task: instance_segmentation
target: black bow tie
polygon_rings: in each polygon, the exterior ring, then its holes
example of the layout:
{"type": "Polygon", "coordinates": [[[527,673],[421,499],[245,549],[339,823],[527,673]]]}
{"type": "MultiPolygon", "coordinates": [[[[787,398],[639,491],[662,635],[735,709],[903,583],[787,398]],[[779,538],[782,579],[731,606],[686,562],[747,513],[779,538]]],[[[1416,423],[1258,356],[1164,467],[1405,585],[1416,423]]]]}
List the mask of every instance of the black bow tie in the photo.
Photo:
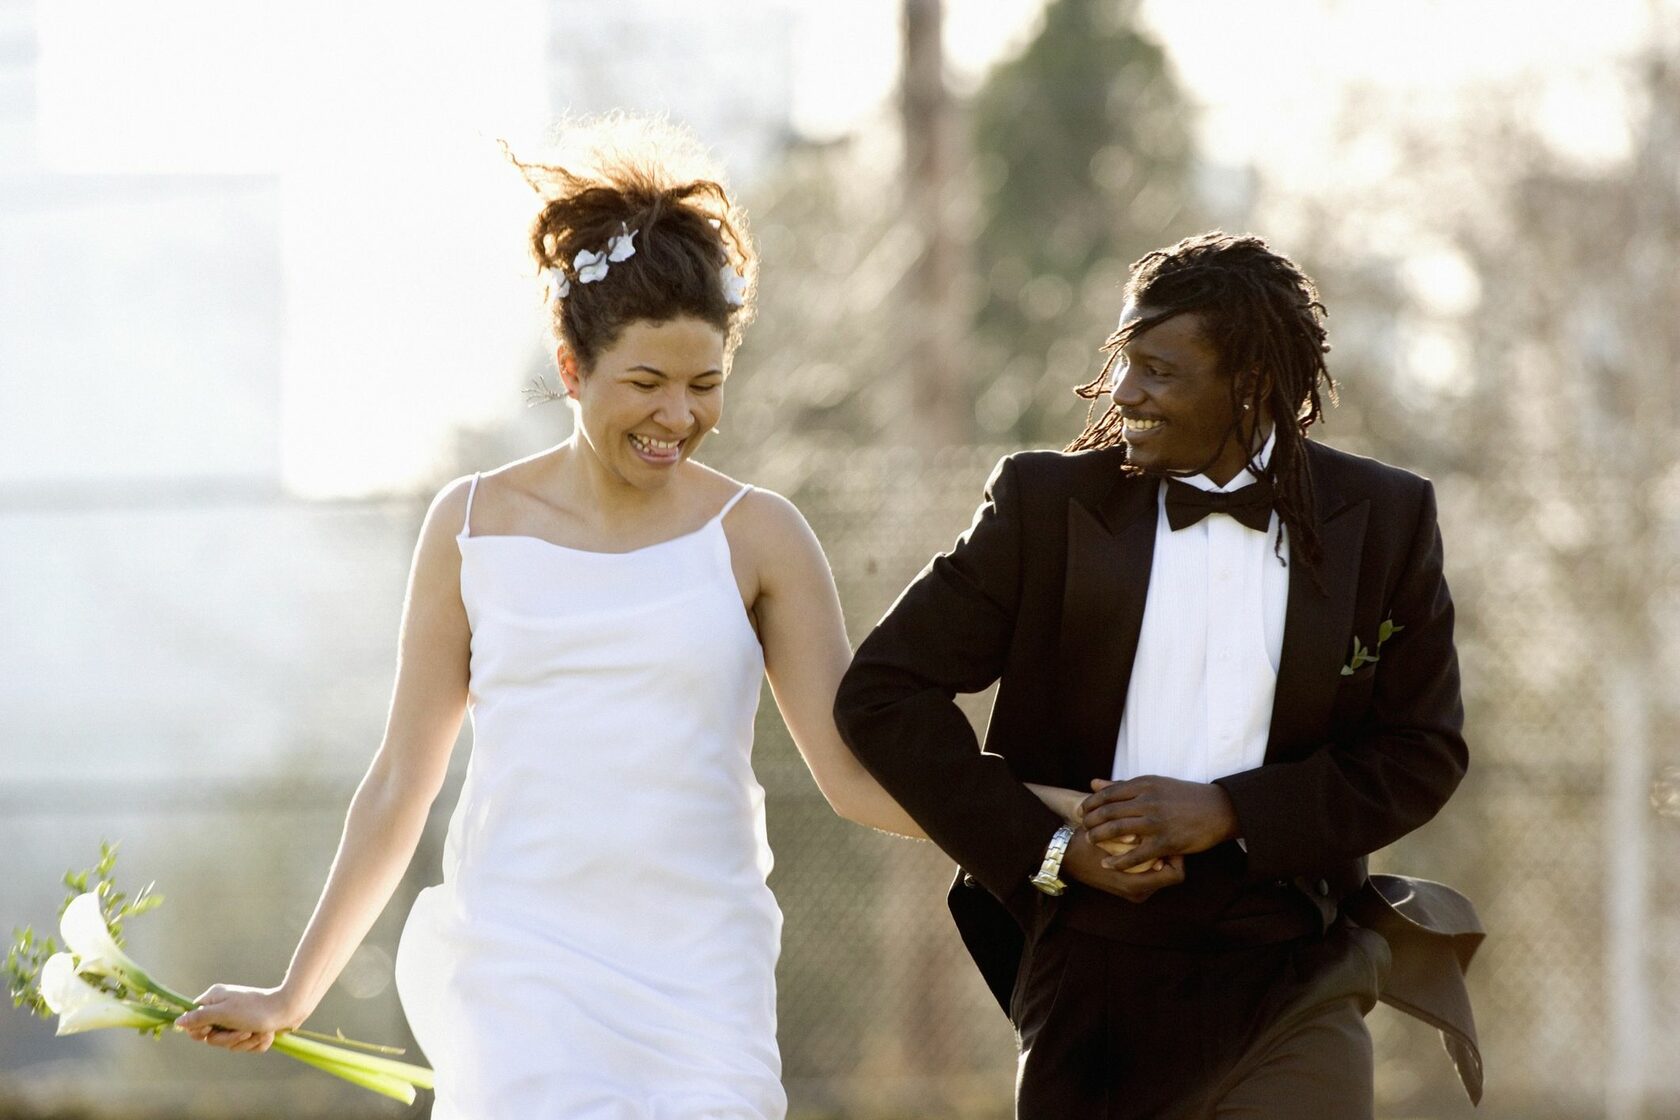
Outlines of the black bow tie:
{"type": "Polygon", "coordinates": [[[1197,523],[1210,513],[1226,513],[1248,528],[1261,532],[1268,530],[1273,507],[1273,490],[1269,481],[1256,482],[1231,492],[1204,491],[1178,479],[1169,477],[1166,481],[1165,507],[1170,528],[1175,531],[1197,523]]]}

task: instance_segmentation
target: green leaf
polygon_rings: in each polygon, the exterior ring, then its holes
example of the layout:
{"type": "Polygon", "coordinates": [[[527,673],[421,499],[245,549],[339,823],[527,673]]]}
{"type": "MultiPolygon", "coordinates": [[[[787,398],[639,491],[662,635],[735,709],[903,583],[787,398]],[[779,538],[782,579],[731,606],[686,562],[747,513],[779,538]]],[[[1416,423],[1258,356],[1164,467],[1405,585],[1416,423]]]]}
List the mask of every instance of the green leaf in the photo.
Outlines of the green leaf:
{"type": "Polygon", "coordinates": [[[1387,641],[1392,635],[1395,629],[1392,620],[1385,620],[1380,624],[1378,634],[1378,643],[1380,644],[1387,641]]]}

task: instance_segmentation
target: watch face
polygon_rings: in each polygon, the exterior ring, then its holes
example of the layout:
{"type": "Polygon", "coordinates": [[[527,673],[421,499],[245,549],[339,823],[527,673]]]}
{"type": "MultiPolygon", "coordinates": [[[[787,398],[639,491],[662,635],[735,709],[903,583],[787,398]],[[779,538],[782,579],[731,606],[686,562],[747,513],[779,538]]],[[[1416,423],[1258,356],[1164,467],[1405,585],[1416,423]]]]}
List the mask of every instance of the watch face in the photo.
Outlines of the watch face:
{"type": "Polygon", "coordinates": [[[1062,894],[1065,889],[1065,884],[1058,878],[1053,875],[1041,872],[1030,880],[1031,885],[1043,892],[1053,896],[1062,894]]]}

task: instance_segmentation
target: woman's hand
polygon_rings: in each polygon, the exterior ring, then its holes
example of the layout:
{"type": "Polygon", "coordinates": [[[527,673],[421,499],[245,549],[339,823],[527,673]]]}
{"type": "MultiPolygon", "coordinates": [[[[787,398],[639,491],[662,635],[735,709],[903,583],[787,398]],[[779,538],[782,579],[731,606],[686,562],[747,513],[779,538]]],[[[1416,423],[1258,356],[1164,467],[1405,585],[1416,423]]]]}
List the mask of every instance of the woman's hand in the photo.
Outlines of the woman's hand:
{"type": "MultiPolygon", "coordinates": [[[[1051,809],[1061,815],[1067,823],[1076,829],[1084,828],[1083,804],[1088,796],[1075,790],[1027,783],[1026,787],[1051,809]]],[[[1124,835],[1112,838],[1092,841],[1112,857],[1123,856],[1139,845],[1136,835],[1124,835]]],[[[1163,859],[1151,861],[1124,869],[1135,874],[1162,869],[1167,865],[1163,859]]]]}
{"type": "Polygon", "coordinates": [[[306,1016],[298,1013],[290,997],[279,988],[263,988],[217,984],[196,998],[199,1008],[180,1016],[175,1025],[194,1039],[229,1050],[261,1053],[270,1049],[276,1033],[298,1028],[306,1016]]]}
{"type": "Polygon", "coordinates": [[[1192,782],[1150,775],[1117,782],[1097,779],[1092,782],[1093,793],[1082,803],[1083,819],[1093,842],[1106,848],[1108,840],[1135,841],[1125,854],[1113,853],[1103,866],[1120,870],[1153,865],[1159,860],[1201,852],[1238,836],[1238,823],[1230,797],[1218,784],[1192,782]]]}
{"type": "Polygon", "coordinates": [[[1041,800],[1045,805],[1064,819],[1067,823],[1075,828],[1082,827],[1081,806],[1087,795],[1075,790],[1032,783],[1026,783],[1026,788],[1041,800]]]}

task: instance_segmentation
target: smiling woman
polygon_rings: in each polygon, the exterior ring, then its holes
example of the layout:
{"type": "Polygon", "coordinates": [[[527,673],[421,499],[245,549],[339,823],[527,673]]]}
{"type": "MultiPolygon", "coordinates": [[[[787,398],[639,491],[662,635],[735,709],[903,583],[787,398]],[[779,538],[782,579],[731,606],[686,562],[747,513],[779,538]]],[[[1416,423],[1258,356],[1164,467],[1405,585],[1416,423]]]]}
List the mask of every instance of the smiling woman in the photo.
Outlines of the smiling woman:
{"type": "Polygon", "coordinates": [[[562,162],[538,163],[510,159],[544,200],[530,231],[531,255],[545,279],[559,381],[576,414],[575,437],[566,445],[492,474],[482,492],[481,515],[491,527],[538,516],[552,542],[607,552],[629,551],[669,531],[692,529],[738,487],[705,468],[682,470],[720,419],[729,362],[752,315],[757,261],[744,216],[689,135],[652,121],[616,116],[572,126],[563,136],[562,162]]]}

